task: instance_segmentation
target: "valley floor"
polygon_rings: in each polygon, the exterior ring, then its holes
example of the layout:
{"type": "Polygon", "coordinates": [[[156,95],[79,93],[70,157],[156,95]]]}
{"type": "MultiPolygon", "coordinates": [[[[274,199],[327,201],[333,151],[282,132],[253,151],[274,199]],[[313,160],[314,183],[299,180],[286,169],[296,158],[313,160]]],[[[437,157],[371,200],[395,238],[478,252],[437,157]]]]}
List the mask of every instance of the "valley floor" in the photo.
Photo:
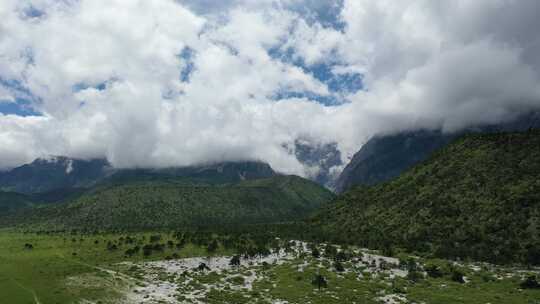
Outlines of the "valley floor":
{"type": "MultiPolygon", "coordinates": [[[[141,253],[125,256],[127,247],[115,241],[126,236],[110,234],[86,236],[66,234],[41,235],[4,231],[0,231],[0,304],[32,303],[36,304],[61,303],[258,303],[419,303],[506,303],[540,303],[540,290],[519,288],[528,275],[539,275],[539,270],[504,267],[481,263],[461,263],[439,260],[428,260],[401,254],[396,257],[386,257],[365,249],[320,245],[315,246],[298,241],[281,241],[281,249],[262,255],[240,258],[240,265],[231,266],[232,252],[221,247],[209,255],[205,246],[187,244],[180,248],[165,245],[172,239],[167,233],[161,240],[166,249],[145,256],[141,253]],[[328,286],[319,288],[312,282],[319,274],[328,286]],[[434,269],[434,264],[441,271],[436,275],[427,275],[426,270],[434,269]],[[330,248],[347,253],[337,257],[330,254],[330,248]],[[311,252],[314,247],[320,252],[320,256],[311,252]],[[462,274],[464,278],[456,277],[455,272],[462,274]],[[116,244],[121,248],[112,248],[111,244],[116,244]],[[199,269],[203,264],[209,268],[199,269]]],[[[137,239],[150,239],[152,234],[136,234],[137,239]]]]}

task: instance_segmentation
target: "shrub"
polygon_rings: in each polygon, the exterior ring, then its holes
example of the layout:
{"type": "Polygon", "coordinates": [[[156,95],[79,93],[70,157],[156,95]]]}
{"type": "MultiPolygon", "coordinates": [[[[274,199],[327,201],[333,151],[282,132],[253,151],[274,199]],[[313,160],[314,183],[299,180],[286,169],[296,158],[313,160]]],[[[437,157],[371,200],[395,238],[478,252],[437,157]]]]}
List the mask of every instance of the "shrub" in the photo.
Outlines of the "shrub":
{"type": "Polygon", "coordinates": [[[334,264],[335,270],[338,272],[344,272],[345,270],[345,269],[341,262],[337,261],[334,264]]]}
{"type": "Polygon", "coordinates": [[[539,284],[535,275],[530,275],[532,276],[527,277],[527,279],[520,284],[520,287],[524,289],[540,289],[540,282],[539,284]]]}
{"type": "Polygon", "coordinates": [[[428,264],[425,266],[425,270],[428,276],[434,278],[439,278],[443,276],[443,272],[439,266],[435,264],[428,264]]]}
{"type": "Polygon", "coordinates": [[[316,286],[317,286],[318,289],[321,290],[321,288],[326,288],[327,286],[327,282],[326,278],[319,274],[317,274],[312,281],[312,284],[316,286]]]}
{"type": "Polygon", "coordinates": [[[461,270],[457,269],[453,269],[451,275],[451,280],[455,282],[461,283],[465,283],[464,276],[464,274],[461,270]]]}

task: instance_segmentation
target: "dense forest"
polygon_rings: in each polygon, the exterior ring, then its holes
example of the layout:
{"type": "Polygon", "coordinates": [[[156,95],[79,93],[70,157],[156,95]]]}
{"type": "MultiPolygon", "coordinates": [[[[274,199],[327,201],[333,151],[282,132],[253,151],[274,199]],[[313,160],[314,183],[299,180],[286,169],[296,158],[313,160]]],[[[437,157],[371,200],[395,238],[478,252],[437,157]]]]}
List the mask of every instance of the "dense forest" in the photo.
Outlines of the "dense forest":
{"type": "Polygon", "coordinates": [[[412,252],[424,252],[440,257],[451,258],[462,257],[499,263],[518,262],[540,265],[540,130],[521,133],[470,134],[465,136],[436,152],[428,159],[390,182],[370,187],[361,186],[353,189],[338,198],[321,211],[310,222],[313,227],[322,229],[322,233],[332,240],[383,249],[389,252],[398,246],[412,252]]]}
{"type": "Polygon", "coordinates": [[[210,185],[200,184],[189,184],[184,181],[176,182],[172,180],[166,181],[138,182],[101,186],[71,201],[65,203],[24,210],[14,216],[4,218],[3,222],[9,225],[13,225],[53,230],[75,229],[98,230],[139,230],[169,228],[192,226],[202,226],[236,224],[250,224],[298,220],[307,216],[316,209],[333,198],[333,194],[329,191],[313,182],[294,176],[275,176],[267,179],[247,180],[239,183],[210,185]]]}

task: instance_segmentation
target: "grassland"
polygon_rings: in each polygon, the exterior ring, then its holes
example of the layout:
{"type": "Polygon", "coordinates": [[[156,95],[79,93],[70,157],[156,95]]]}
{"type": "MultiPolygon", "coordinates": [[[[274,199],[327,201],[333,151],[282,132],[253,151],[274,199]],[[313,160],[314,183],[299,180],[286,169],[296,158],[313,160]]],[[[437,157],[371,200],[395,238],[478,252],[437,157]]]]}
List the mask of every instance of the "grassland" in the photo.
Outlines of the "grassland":
{"type": "MultiPolygon", "coordinates": [[[[1,296],[0,303],[12,304],[21,303],[77,303],[86,301],[95,302],[113,303],[122,298],[125,285],[125,280],[120,276],[100,270],[100,268],[114,270],[119,262],[128,261],[158,260],[175,253],[180,257],[188,257],[206,254],[206,249],[200,246],[188,244],[179,250],[167,248],[162,252],[153,252],[151,256],[145,258],[142,254],[129,257],[125,255],[125,248],[120,247],[116,250],[108,250],[106,245],[110,242],[118,244],[118,240],[126,235],[105,234],[97,236],[62,234],[45,235],[27,234],[5,230],[0,230],[0,292],[1,296]],[[69,283],[70,278],[85,277],[93,277],[93,281],[86,284],[78,285],[76,289],[69,283]],[[24,244],[31,244],[34,249],[26,249],[24,244]]],[[[139,233],[131,236],[138,240],[149,239],[152,233],[139,233]]],[[[161,242],[166,242],[172,239],[168,234],[160,234],[164,237],[161,242]]]]}
{"type": "Polygon", "coordinates": [[[491,264],[456,262],[418,258],[400,254],[393,258],[381,256],[374,252],[356,248],[345,248],[280,240],[269,247],[267,253],[242,256],[240,266],[230,266],[229,261],[236,250],[223,247],[221,239],[217,247],[208,252],[208,241],[194,241],[181,244],[177,235],[170,233],[152,233],[87,235],[71,234],[31,234],[5,230],[0,232],[0,303],[18,304],[31,303],[270,303],[445,303],[540,304],[540,289],[520,289],[520,283],[529,275],[538,275],[538,270],[496,266],[491,264]],[[162,245],[162,249],[145,256],[143,251],[126,256],[126,250],[147,244],[162,245]],[[327,287],[319,289],[311,282],[318,273],[327,280],[327,287]],[[436,278],[425,274],[429,265],[436,265],[440,271],[436,278]],[[464,284],[452,279],[452,274],[457,271],[465,276],[464,284]],[[196,270],[202,262],[209,266],[208,270],[196,270]],[[339,261],[344,268],[339,272],[335,261],[339,261]],[[314,246],[320,252],[320,256],[312,254],[314,246]]]}

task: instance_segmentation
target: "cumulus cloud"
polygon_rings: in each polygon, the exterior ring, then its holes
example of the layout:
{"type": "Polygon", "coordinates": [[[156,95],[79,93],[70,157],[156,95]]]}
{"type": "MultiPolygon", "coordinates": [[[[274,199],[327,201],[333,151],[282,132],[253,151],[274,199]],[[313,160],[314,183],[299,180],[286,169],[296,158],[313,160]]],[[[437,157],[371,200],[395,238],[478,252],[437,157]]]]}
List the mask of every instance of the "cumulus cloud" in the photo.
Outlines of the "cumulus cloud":
{"type": "Polygon", "coordinates": [[[0,98],[14,102],[23,97],[41,116],[0,115],[0,167],[10,167],[50,154],[87,158],[106,157],[117,167],[164,167],[230,160],[264,160],[282,172],[309,175],[318,168],[300,163],[295,155],[294,144],[298,139],[308,139],[316,145],[335,143],[344,162],[372,135],[416,128],[439,128],[450,131],[477,124],[506,120],[540,105],[540,37],[535,30],[539,25],[540,4],[536,1],[375,1],[353,0],[335,1],[268,0],[255,2],[246,0],[216,1],[166,0],[145,1],[45,0],[4,0],[0,5],[0,98]]]}

